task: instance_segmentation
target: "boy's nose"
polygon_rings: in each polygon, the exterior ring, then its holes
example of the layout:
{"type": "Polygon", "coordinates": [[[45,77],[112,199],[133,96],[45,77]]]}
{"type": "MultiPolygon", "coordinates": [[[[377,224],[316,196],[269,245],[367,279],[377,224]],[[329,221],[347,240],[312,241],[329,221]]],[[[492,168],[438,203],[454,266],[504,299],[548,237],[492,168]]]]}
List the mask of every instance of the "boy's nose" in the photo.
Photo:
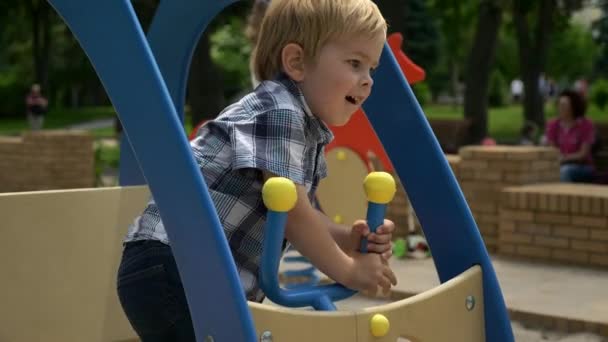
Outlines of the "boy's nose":
{"type": "Polygon", "coordinates": [[[369,73],[365,73],[367,74],[364,76],[363,75],[362,86],[369,87],[371,88],[372,87],[374,83],[373,79],[369,73]]]}

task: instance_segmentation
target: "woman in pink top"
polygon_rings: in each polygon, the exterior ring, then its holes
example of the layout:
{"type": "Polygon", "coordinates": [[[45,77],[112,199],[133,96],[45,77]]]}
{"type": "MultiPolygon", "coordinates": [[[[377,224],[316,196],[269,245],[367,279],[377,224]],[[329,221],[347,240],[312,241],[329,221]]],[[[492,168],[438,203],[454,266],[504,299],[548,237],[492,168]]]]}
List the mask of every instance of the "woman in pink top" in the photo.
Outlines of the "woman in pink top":
{"type": "Polygon", "coordinates": [[[591,182],[593,178],[594,170],[591,148],[595,140],[595,129],[593,123],[585,117],[586,105],[585,101],[578,92],[570,90],[563,90],[558,97],[558,117],[549,121],[546,128],[546,134],[547,144],[554,146],[560,150],[560,177],[562,182],[591,182]]]}

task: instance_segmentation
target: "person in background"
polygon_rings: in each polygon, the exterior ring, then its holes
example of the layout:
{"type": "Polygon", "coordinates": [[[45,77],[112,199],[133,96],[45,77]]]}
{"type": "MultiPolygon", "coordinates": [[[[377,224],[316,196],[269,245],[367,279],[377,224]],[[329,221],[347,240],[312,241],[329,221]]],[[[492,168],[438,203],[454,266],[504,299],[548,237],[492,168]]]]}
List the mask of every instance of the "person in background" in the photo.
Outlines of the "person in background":
{"type": "Polygon", "coordinates": [[[47,99],[41,94],[41,89],[39,84],[32,84],[30,91],[27,95],[25,100],[26,104],[26,112],[29,123],[32,130],[38,130],[42,129],[44,121],[44,117],[47,111],[48,103],[47,99]]]}
{"type": "Polygon", "coordinates": [[[535,123],[530,121],[526,121],[523,126],[521,130],[520,140],[519,141],[519,145],[524,145],[531,146],[536,145],[536,138],[538,131],[538,127],[535,123]]]}
{"type": "Polygon", "coordinates": [[[558,148],[560,153],[560,178],[562,182],[592,182],[594,173],[594,165],[591,150],[591,148],[595,140],[595,129],[592,121],[585,117],[586,107],[586,103],[584,99],[578,91],[568,90],[564,90],[559,95],[557,104],[558,116],[547,123],[546,130],[546,144],[558,148]]]}

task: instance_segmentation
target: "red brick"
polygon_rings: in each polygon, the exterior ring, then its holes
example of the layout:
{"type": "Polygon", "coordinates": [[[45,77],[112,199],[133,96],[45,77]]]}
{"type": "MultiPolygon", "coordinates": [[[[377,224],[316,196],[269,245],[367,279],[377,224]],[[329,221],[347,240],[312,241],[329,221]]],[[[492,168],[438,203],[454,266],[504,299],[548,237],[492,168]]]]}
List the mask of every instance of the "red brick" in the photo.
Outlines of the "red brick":
{"type": "Polygon", "coordinates": [[[545,236],[535,236],[534,239],[534,244],[537,245],[549,247],[562,247],[566,248],[569,244],[569,240],[566,238],[553,237],[545,236]]]}
{"type": "Polygon", "coordinates": [[[569,262],[574,262],[582,264],[588,263],[589,259],[589,253],[585,251],[579,251],[568,249],[553,249],[551,255],[552,259],[569,262]]]}
{"type": "Polygon", "coordinates": [[[591,254],[590,259],[590,263],[594,265],[603,266],[608,266],[608,254],[591,254]]]}
{"type": "Polygon", "coordinates": [[[551,251],[549,248],[545,247],[532,246],[518,245],[516,249],[517,250],[517,254],[524,256],[540,258],[549,258],[551,255],[551,251]]]}
{"type": "Polygon", "coordinates": [[[552,213],[551,214],[547,213],[539,212],[534,215],[534,220],[539,223],[547,223],[564,224],[568,224],[569,222],[570,216],[568,215],[552,213]]]}
{"type": "Polygon", "coordinates": [[[501,241],[514,243],[518,244],[521,243],[531,243],[532,241],[532,236],[528,234],[510,233],[502,233],[501,231],[500,237],[499,237],[501,241]]]}
{"type": "Polygon", "coordinates": [[[608,228],[608,219],[605,217],[580,216],[572,216],[571,219],[572,224],[578,226],[594,227],[601,228],[608,228]]]}
{"type": "Polygon", "coordinates": [[[571,243],[572,248],[576,250],[581,250],[593,252],[606,253],[608,252],[608,243],[600,241],[578,240],[572,240],[571,243]]]}
{"type": "Polygon", "coordinates": [[[599,240],[608,241],[608,229],[592,229],[591,232],[590,237],[591,235],[591,240],[599,240]]]}
{"type": "Polygon", "coordinates": [[[583,227],[561,226],[553,226],[553,235],[557,236],[566,237],[570,237],[582,239],[587,239],[589,236],[589,229],[583,227]]]}

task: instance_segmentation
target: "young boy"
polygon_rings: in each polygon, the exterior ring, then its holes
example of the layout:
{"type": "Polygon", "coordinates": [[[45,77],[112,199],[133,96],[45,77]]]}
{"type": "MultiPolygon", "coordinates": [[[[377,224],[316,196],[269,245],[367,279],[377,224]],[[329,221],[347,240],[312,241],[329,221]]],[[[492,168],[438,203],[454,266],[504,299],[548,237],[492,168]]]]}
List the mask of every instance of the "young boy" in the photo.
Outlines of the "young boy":
{"type": "MultiPolygon", "coordinates": [[[[344,125],[370,94],[373,83],[370,74],[377,65],[386,37],[386,22],[372,0],[273,0],[263,20],[253,62],[257,78],[262,81],[255,90],[224,110],[219,116],[202,127],[197,137],[191,143],[193,154],[200,167],[222,224],[248,300],[263,301],[263,295],[258,280],[266,211],[261,196],[261,190],[265,180],[274,176],[287,177],[296,183],[298,199],[294,209],[289,212],[285,238],[319,269],[333,279],[353,289],[375,293],[379,286],[387,292],[397,281],[387,262],[391,254],[391,240],[394,224],[386,219],[376,234],[370,234],[365,221],[356,221],[352,228],[335,224],[311,205],[317,185],[326,174],[324,147],[334,137],[326,125],[344,125]],[[368,237],[370,254],[358,253],[357,248],[362,236],[368,237]]],[[[155,203],[151,200],[144,212],[129,229],[118,275],[118,292],[123,308],[133,327],[143,341],[194,341],[194,335],[185,296],[166,233],[155,203]]]]}

